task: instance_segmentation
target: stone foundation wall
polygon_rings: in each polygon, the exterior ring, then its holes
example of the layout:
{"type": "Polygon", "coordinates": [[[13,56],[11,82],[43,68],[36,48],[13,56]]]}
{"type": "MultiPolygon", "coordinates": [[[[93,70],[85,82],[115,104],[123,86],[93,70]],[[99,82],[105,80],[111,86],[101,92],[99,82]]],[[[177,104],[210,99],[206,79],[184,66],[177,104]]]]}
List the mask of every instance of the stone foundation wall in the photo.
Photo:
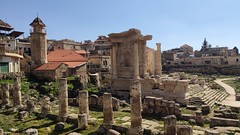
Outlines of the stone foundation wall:
{"type": "Polygon", "coordinates": [[[159,85],[159,89],[156,89],[142,90],[142,97],[151,96],[157,97],[161,97],[166,100],[174,101],[182,105],[186,105],[188,102],[189,101],[185,99],[186,97],[186,93],[188,90],[188,86],[190,81],[189,80],[185,80],[169,79],[163,79],[159,85]]]}
{"type": "Polygon", "coordinates": [[[223,126],[227,127],[228,126],[239,127],[239,120],[234,119],[230,119],[222,118],[213,117],[211,118],[210,119],[210,128],[214,127],[215,126],[223,126]]]}
{"type": "Polygon", "coordinates": [[[181,115],[180,105],[176,103],[173,101],[164,100],[161,98],[159,98],[148,96],[144,99],[143,104],[143,113],[146,114],[154,115],[162,117],[164,117],[168,115],[175,115],[176,117],[180,117],[181,115]]]}
{"type": "Polygon", "coordinates": [[[168,73],[175,72],[180,72],[195,73],[212,74],[216,74],[233,75],[240,75],[240,65],[215,65],[217,66],[209,65],[164,65],[163,67],[163,71],[168,73]]]}
{"type": "Polygon", "coordinates": [[[3,79],[10,79],[18,77],[23,77],[24,76],[24,72],[17,72],[15,73],[11,72],[9,73],[0,73],[0,80],[3,79]]]}

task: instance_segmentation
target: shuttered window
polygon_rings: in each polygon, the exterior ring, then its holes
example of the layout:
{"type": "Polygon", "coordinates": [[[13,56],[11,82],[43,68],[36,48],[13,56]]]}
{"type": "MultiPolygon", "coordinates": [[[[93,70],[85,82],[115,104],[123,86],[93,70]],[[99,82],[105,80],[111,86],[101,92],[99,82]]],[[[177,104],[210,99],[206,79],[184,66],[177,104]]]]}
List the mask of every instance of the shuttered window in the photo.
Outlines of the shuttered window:
{"type": "Polygon", "coordinates": [[[9,72],[9,63],[4,63],[6,62],[2,63],[4,62],[0,63],[0,72],[9,72]]]}

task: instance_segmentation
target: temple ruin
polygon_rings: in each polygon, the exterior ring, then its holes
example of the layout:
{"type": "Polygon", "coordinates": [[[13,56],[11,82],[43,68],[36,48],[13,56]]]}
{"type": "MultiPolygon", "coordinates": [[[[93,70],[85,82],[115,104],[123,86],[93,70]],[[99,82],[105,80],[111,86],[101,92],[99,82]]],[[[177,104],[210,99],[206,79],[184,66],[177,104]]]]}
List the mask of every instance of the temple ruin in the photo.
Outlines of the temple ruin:
{"type": "Polygon", "coordinates": [[[188,89],[189,80],[185,78],[162,77],[161,52],[161,44],[159,43],[156,44],[158,50],[151,49],[146,46],[147,40],[151,40],[153,36],[149,35],[143,36],[140,30],[136,29],[128,29],[130,30],[119,33],[113,33],[109,34],[109,38],[110,38],[112,42],[111,49],[111,61],[112,65],[111,70],[111,74],[112,78],[111,83],[111,87],[112,93],[119,95],[124,95],[122,96],[128,97],[130,92],[129,90],[130,84],[133,80],[139,79],[142,88],[141,92],[143,97],[149,96],[162,97],[167,100],[172,100],[182,104],[187,104],[186,97],[186,93],[188,89]]]}

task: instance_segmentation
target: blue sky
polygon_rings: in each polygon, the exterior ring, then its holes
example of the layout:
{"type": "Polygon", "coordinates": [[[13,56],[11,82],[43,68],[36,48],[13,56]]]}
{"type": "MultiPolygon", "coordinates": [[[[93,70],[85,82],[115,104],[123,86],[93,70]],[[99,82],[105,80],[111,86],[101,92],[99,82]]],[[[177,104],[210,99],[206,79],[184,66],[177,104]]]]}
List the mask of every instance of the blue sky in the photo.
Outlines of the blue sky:
{"type": "Polygon", "coordinates": [[[148,0],[150,1],[142,0],[20,0],[0,0],[0,18],[13,26],[16,30],[25,32],[25,37],[29,36],[30,22],[38,15],[46,25],[48,39],[72,39],[76,41],[91,40],[95,40],[98,35],[108,35],[109,33],[113,33],[125,31],[131,28],[135,28],[140,29],[143,35],[151,34],[153,37],[152,41],[148,41],[148,47],[155,48],[155,43],[162,42],[162,50],[166,50],[178,47],[186,43],[193,46],[194,50],[199,50],[205,37],[213,47],[217,46],[225,46],[232,48],[235,46],[239,47],[240,41],[240,1],[238,0],[148,0]]]}

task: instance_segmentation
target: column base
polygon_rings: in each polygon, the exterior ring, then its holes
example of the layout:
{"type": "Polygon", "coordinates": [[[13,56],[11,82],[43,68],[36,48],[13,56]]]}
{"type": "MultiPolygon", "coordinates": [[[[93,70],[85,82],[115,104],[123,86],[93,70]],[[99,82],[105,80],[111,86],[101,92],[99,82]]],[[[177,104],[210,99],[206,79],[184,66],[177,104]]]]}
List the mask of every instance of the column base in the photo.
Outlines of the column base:
{"type": "Polygon", "coordinates": [[[131,126],[130,128],[127,132],[127,135],[143,135],[143,129],[140,127],[132,128],[131,126]]]}

